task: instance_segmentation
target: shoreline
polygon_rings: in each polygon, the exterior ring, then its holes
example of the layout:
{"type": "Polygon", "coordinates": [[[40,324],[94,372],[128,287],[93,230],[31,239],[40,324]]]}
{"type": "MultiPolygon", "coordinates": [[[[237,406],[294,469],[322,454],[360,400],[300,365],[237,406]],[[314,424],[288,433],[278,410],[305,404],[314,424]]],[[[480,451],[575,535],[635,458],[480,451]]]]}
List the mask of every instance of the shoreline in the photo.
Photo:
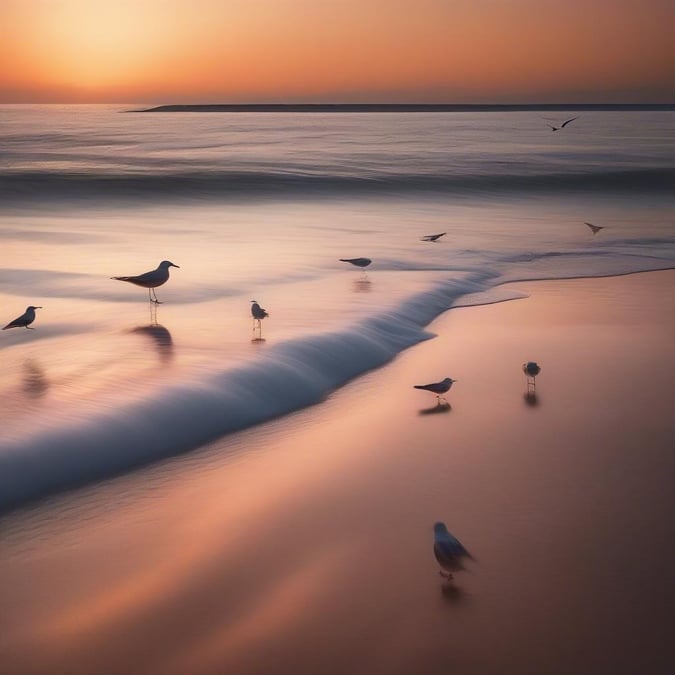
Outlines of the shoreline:
{"type": "Polygon", "coordinates": [[[203,449],[5,515],[0,570],[5,580],[0,654],[13,674],[121,672],[212,675],[222,672],[433,674],[486,675],[512,671],[559,675],[571,672],[666,673],[669,667],[668,640],[673,592],[668,582],[675,538],[668,514],[672,512],[673,372],[672,330],[675,271],[618,277],[530,282],[530,296],[519,302],[456,308],[439,316],[429,327],[439,334],[332,393],[324,403],[216,441],[203,449]],[[431,550],[431,524],[441,519],[478,559],[449,586],[442,585],[431,550]],[[433,395],[412,388],[413,383],[456,377],[446,414],[425,414],[434,408],[433,395]],[[520,363],[531,358],[542,365],[536,406],[528,405],[520,363]]]}

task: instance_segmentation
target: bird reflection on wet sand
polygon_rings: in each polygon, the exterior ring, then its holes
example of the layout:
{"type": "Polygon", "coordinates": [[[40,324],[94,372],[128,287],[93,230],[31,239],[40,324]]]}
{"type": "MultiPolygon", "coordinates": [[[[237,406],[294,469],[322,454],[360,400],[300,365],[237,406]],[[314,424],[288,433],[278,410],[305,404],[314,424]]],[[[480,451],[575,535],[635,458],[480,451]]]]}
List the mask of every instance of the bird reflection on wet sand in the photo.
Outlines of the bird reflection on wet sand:
{"type": "Polygon", "coordinates": [[[36,398],[44,395],[49,387],[49,382],[42,367],[38,363],[31,359],[27,359],[23,365],[23,389],[27,395],[36,398]]]}
{"type": "Polygon", "coordinates": [[[523,394],[523,398],[527,406],[532,407],[538,407],[540,404],[540,402],[536,392],[534,391],[528,391],[523,394]]]}
{"type": "Polygon", "coordinates": [[[166,363],[170,362],[173,358],[174,354],[174,348],[171,334],[167,328],[157,323],[152,323],[146,326],[140,326],[133,329],[129,332],[136,334],[142,334],[150,337],[155,346],[161,362],[166,363]]]}
{"type": "Polygon", "coordinates": [[[453,605],[465,604],[468,599],[468,595],[464,590],[457,586],[452,581],[448,581],[440,586],[441,595],[446,604],[453,605]]]}
{"type": "Polygon", "coordinates": [[[353,285],[353,292],[358,293],[370,292],[372,283],[367,277],[354,280],[353,285]]]}
{"type": "Polygon", "coordinates": [[[452,409],[451,405],[446,401],[439,401],[436,405],[429,408],[421,409],[417,412],[420,416],[437,414],[442,413],[449,413],[452,409]]]}

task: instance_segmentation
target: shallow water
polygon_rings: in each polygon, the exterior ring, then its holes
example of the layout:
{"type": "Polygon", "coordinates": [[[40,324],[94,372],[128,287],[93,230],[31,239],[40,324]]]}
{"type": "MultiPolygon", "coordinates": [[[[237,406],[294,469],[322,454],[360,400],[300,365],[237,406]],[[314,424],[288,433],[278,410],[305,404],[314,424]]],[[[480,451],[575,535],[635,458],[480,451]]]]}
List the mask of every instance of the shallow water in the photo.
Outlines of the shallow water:
{"type": "Polygon", "coordinates": [[[1,109],[0,306],[7,322],[31,304],[43,306],[32,329],[0,332],[0,394],[6,403],[0,410],[0,507],[198,447],[224,434],[318,402],[338,386],[394,358],[402,350],[430,337],[428,322],[451,306],[505,300],[500,284],[521,279],[608,275],[672,267],[675,263],[674,196],[675,112],[587,112],[561,133],[553,134],[535,112],[331,115],[243,114],[122,114],[129,106],[6,106],[1,109]],[[109,278],[152,270],[164,258],[177,264],[168,283],[157,290],[162,306],[150,307],[145,290],[109,278]],[[264,342],[253,342],[250,300],[255,298],[271,314],[262,326],[264,342]],[[366,275],[337,259],[361,256],[373,258],[366,275]],[[420,242],[422,235],[447,231],[437,243],[420,242]],[[593,236],[584,221],[607,226],[593,236]]]}

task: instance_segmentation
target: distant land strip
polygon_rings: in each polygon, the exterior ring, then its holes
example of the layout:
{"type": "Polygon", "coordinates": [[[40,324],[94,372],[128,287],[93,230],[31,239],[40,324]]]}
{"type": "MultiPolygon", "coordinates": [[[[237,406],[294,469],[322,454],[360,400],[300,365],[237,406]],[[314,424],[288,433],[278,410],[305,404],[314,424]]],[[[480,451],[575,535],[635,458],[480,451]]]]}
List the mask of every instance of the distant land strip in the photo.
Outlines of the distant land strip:
{"type": "Polygon", "coordinates": [[[149,113],[164,112],[271,113],[402,113],[469,112],[556,111],[675,111],[675,103],[671,104],[322,104],[304,104],[177,104],[163,105],[146,109],[124,111],[149,113]]]}

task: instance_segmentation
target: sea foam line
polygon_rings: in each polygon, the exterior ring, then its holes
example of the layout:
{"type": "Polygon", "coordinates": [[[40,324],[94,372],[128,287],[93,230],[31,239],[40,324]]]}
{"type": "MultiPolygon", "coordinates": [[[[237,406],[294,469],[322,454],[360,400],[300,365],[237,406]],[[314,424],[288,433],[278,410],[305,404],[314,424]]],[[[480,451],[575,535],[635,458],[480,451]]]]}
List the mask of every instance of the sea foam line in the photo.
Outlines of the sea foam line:
{"type": "Polygon", "coordinates": [[[496,274],[484,271],[462,280],[448,280],[437,285],[430,291],[413,296],[391,311],[379,314],[344,330],[286,341],[268,349],[262,358],[219,372],[196,383],[175,385],[156,392],[154,397],[100,415],[78,424],[38,430],[18,441],[0,443],[0,509],[7,509],[34,498],[117,474],[141,465],[198,447],[216,438],[319,402],[331,392],[356,376],[385,364],[403,350],[433,336],[424,327],[462,295],[484,291],[496,274]]]}

